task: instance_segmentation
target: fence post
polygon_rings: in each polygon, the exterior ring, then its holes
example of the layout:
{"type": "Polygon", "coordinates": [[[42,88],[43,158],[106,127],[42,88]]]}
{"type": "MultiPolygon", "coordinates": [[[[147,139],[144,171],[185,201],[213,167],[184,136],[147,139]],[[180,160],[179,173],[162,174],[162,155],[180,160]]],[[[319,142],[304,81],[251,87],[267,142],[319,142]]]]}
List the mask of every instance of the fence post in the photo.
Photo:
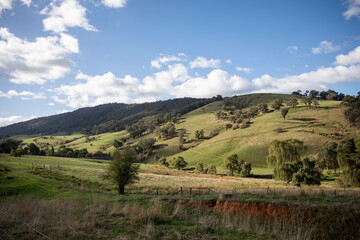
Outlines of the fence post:
{"type": "Polygon", "coordinates": [[[190,195],[192,195],[192,188],[190,186],[190,195]]]}
{"type": "Polygon", "coordinates": [[[180,187],[181,196],[183,196],[183,189],[184,188],[180,187]]]}
{"type": "Polygon", "coordinates": [[[156,195],[159,195],[159,191],[157,187],[156,191],[156,195]]]}
{"type": "Polygon", "coordinates": [[[336,199],[336,189],[334,192],[334,196],[336,199]]]}
{"type": "Polygon", "coordinates": [[[210,191],[211,191],[209,186],[208,191],[208,195],[210,195],[210,191]]]}

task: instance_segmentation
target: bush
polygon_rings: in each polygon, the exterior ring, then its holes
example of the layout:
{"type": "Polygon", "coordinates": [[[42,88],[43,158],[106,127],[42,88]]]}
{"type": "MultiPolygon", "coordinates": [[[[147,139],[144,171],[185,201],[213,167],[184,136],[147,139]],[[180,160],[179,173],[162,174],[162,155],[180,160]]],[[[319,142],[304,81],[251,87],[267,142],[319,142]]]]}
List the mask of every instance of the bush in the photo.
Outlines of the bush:
{"type": "Polygon", "coordinates": [[[186,167],[188,163],[185,161],[183,157],[179,156],[180,157],[174,158],[171,160],[170,165],[171,167],[176,169],[178,170],[182,169],[186,167]]]}
{"type": "Polygon", "coordinates": [[[217,172],[216,166],[215,165],[211,165],[208,169],[208,173],[211,174],[216,174],[217,172]]]}

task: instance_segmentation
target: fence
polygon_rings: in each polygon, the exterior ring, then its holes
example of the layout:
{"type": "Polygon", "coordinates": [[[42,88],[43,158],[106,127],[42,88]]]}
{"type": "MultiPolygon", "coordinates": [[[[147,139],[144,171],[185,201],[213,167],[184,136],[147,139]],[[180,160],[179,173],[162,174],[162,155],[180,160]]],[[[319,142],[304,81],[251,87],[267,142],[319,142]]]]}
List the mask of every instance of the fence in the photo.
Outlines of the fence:
{"type": "Polygon", "coordinates": [[[236,196],[236,195],[247,194],[265,195],[272,196],[270,195],[291,196],[305,195],[312,196],[325,196],[337,198],[338,197],[360,197],[360,189],[352,188],[338,188],[316,187],[298,187],[270,188],[244,189],[235,188],[231,189],[216,189],[213,187],[181,187],[177,188],[152,188],[144,189],[143,193],[150,195],[171,195],[169,196],[180,195],[182,196],[187,195],[213,195],[222,194],[236,196]]]}

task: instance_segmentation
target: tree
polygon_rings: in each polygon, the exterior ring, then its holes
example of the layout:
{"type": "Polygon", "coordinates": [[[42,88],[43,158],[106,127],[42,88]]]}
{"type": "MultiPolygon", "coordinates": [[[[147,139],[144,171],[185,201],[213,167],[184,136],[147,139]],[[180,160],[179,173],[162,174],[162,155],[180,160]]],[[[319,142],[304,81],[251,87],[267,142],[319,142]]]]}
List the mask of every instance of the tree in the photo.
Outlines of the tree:
{"type": "Polygon", "coordinates": [[[282,117],[283,115],[284,121],[287,114],[288,114],[289,108],[283,108],[282,107],[281,112],[282,117]]]}
{"type": "Polygon", "coordinates": [[[30,143],[29,148],[29,150],[28,150],[31,155],[40,155],[40,150],[34,143],[30,143]]]}
{"type": "Polygon", "coordinates": [[[160,164],[166,167],[169,167],[169,163],[168,163],[166,158],[164,156],[162,159],[161,157],[158,161],[160,164]]]}
{"type": "Polygon", "coordinates": [[[340,168],[339,167],[337,159],[337,145],[339,145],[335,142],[333,142],[329,144],[322,147],[319,154],[319,160],[324,163],[325,167],[328,169],[333,169],[336,173],[336,169],[340,168]]]}
{"type": "Polygon", "coordinates": [[[313,100],[315,98],[319,95],[319,91],[313,90],[311,90],[309,94],[309,98],[310,96],[313,100]]]}
{"type": "Polygon", "coordinates": [[[3,153],[11,153],[12,150],[15,150],[21,145],[22,141],[23,140],[13,139],[9,139],[11,138],[3,140],[0,144],[0,152],[3,153]]]}
{"type": "Polygon", "coordinates": [[[20,157],[24,155],[23,151],[24,152],[22,148],[18,148],[15,150],[11,150],[10,156],[16,157],[20,157]]]}
{"type": "Polygon", "coordinates": [[[348,95],[343,98],[342,105],[346,107],[344,114],[347,120],[350,125],[360,127],[360,92],[358,92],[358,96],[356,97],[350,96],[348,95]]]}
{"type": "Polygon", "coordinates": [[[121,148],[123,146],[123,142],[116,139],[113,141],[113,146],[117,149],[121,148]]]}
{"type": "Polygon", "coordinates": [[[360,139],[358,138],[355,139],[351,138],[346,138],[339,142],[337,149],[338,153],[337,157],[340,168],[342,171],[342,180],[345,185],[354,186],[360,186],[360,139]]]}
{"type": "Polygon", "coordinates": [[[319,107],[320,106],[319,102],[315,99],[314,101],[313,99],[313,102],[315,109],[319,107]]]}
{"type": "Polygon", "coordinates": [[[156,139],[152,138],[148,138],[144,139],[141,139],[138,144],[138,146],[140,146],[143,150],[144,151],[148,153],[149,153],[154,149],[154,145],[156,141],[156,139]]]}
{"type": "Polygon", "coordinates": [[[203,139],[204,137],[204,130],[202,129],[200,130],[196,130],[195,133],[195,138],[199,139],[203,139]]]}
{"type": "Polygon", "coordinates": [[[289,99],[286,104],[294,109],[295,109],[295,107],[299,104],[298,100],[294,97],[293,97],[289,99]]]}
{"type": "Polygon", "coordinates": [[[282,99],[278,99],[270,106],[276,110],[281,109],[279,108],[283,106],[283,100],[282,99]]]}
{"type": "Polygon", "coordinates": [[[260,103],[262,104],[258,104],[257,108],[260,112],[265,113],[266,113],[270,110],[268,110],[268,105],[265,103],[260,103]]]}
{"type": "Polygon", "coordinates": [[[252,171],[251,163],[244,163],[241,168],[240,176],[241,175],[243,177],[247,177],[251,175],[251,169],[252,171]]]}
{"type": "Polygon", "coordinates": [[[292,181],[292,182],[295,186],[299,186],[303,183],[306,185],[320,185],[321,177],[321,172],[315,166],[315,161],[310,160],[309,157],[305,157],[299,162],[297,171],[293,174],[292,181]]]}
{"type": "Polygon", "coordinates": [[[178,156],[177,158],[173,158],[173,159],[170,163],[171,167],[176,169],[178,170],[182,169],[186,167],[188,163],[186,162],[182,156],[178,156]]]}
{"type": "Polygon", "coordinates": [[[198,162],[196,165],[196,171],[199,173],[203,173],[205,168],[204,163],[202,162],[198,162]]]}
{"type": "Polygon", "coordinates": [[[138,170],[140,165],[135,163],[136,158],[134,152],[130,148],[126,148],[120,151],[115,151],[113,160],[110,164],[107,172],[106,177],[110,179],[113,183],[117,185],[118,190],[119,194],[124,194],[125,185],[132,183],[136,180],[138,180],[138,170]]]}
{"type": "Polygon", "coordinates": [[[216,174],[217,172],[216,166],[215,165],[211,165],[208,170],[208,173],[211,174],[216,174]]]}
{"type": "Polygon", "coordinates": [[[239,170],[238,169],[238,156],[237,154],[233,154],[226,158],[224,163],[225,165],[225,167],[228,171],[228,175],[233,176],[235,171],[239,170]]]}
{"type": "Polygon", "coordinates": [[[55,153],[53,145],[51,145],[51,148],[50,155],[53,156],[55,155],[55,153]]]}
{"type": "Polygon", "coordinates": [[[304,147],[303,142],[299,140],[295,139],[290,139],[283,141],[275,140],[270,143],[268,150],[267,162],[269,167],[274,167],[274,179],[279,180],[283,180],[289,182],[292,180],[292,176],[297,166],[295,166],[300,159],[300,154],[304,147]]]}
{"type": "Polygon", "coordinates": [[[168,139],[174,137],[176,134],[176,129],[174,124],[170,122],[163,126],[158,129],[157,133],[159,137],[159,138],[168,139]]]}
{"type": "Polygon", "coordinates": [[[225,129],[226,131],[232,128],[232,124],[228,123],[225,124],[225,129]]]}

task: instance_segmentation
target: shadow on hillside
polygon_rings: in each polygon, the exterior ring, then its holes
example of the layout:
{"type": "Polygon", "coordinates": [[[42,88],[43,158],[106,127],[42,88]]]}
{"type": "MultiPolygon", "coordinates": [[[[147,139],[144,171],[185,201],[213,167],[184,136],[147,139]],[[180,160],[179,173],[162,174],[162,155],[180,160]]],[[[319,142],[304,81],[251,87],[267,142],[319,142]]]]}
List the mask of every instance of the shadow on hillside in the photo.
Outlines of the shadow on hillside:
{"type": "Polygon", "coordinates": [[[159,149],[164,148],[169,145],[167,144],[157,144],[156,146],[155,144],[155,149],[159,149]]]}
{"type": "Polygon", "coordinates": [[[184,171],[194,171],[195,169],[195,167],[190,167],[186,168],[183,168],[184,171]]]}
{"type": "Polygon", "coordinates": [[[260,179],[272,179],[273,178],[272,174],[268,174],[262,175],[258,174],[254,174],[250,177],[260,179]]]}
{"type": "Polygon", "coordinates": [[[305,121],[303,122],[318,120],[314,118],[291,118],[291,120],[292,120],[305,121]]]}

